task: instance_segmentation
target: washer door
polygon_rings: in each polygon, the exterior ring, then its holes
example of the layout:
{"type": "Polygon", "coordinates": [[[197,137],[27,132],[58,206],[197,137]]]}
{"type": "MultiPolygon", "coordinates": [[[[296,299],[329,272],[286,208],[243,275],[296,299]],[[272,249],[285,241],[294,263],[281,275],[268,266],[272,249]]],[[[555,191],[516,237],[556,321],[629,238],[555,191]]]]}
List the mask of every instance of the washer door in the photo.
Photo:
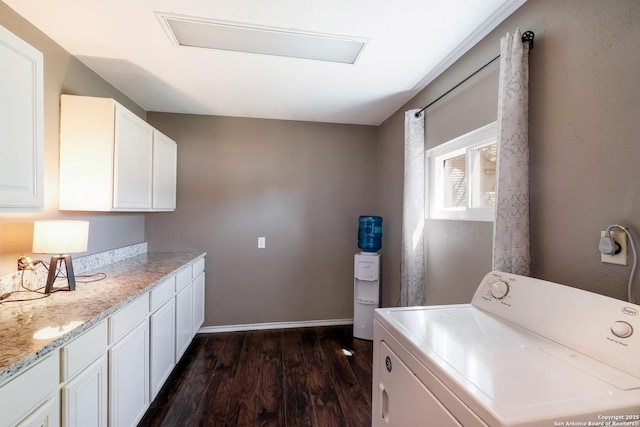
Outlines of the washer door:
{"type": "Polygon", "coordinates": [[[387,345],[384,341],[380,341],[378,366],[373,368],[378,370],[379,390],[375,394],[379,400],[377,407],[381,409],[379,414],[373,414],[372,427],[384,427],[388,426],[403,427],[432,425],[442,427],[458,427],[462,426],[429,390],[387,345]]]}

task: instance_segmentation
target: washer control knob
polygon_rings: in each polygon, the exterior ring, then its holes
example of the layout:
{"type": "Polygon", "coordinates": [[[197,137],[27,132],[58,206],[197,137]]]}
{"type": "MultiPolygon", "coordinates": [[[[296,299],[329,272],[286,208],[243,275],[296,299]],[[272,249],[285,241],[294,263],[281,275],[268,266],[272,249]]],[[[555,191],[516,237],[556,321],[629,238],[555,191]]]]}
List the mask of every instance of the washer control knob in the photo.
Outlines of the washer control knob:
{"type": "Polygon", "coordinates": [[[626,338],[631,336],[633,332],[633,327],[628,323],[624,321],[615,321],[611,326],[611,332],[616,336],[620,338],[626,338]]]}
{"type": "Polygon", "coordinates": [[[501,299],[505,297],[508,294],[509,290],[509,284],[502,280],[498,280],[490,284],[490,290],[491,294],[494,298],[501,299]]]}

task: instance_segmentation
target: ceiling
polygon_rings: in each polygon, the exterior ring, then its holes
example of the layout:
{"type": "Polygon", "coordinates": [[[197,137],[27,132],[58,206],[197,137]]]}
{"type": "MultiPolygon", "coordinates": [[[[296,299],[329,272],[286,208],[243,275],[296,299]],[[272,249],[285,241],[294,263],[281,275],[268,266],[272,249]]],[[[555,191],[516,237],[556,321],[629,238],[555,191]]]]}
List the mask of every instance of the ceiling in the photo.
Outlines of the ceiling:
{"type": "Polygon", "coordinates": [[[522,4],[524,0],[196,0],[3,0],[8,5],[147,111],[378,125],[416,94],[522,4]],[[167,33],[158,12],[187,17],[315,34],[326,34],[366,40],[366,45],[354,64],[178,46],[167,33]]]}

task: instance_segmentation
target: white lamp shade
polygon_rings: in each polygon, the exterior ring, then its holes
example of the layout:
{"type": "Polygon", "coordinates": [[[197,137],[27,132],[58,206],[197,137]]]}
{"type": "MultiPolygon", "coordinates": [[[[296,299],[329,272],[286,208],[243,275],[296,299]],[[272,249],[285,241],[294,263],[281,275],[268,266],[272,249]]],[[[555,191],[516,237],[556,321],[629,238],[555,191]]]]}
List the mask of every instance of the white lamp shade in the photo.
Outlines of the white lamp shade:
{"type": "Polygon", "coordinates": [[[67,254],[87,251],[89,221],[53,221],[34,221],[33,247],[33,253],[57,254],[67,254]]]}

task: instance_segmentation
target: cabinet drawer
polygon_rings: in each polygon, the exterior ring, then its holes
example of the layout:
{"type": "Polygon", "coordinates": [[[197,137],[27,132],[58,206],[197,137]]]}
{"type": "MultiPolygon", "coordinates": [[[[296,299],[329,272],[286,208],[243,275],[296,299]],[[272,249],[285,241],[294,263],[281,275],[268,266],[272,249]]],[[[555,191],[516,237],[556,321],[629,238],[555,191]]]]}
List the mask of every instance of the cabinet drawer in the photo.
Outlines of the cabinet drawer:
{"type": "Polygon", "coordinates": [[[163,280],[159,285],[152,289],[150,293],[151,305],[151,312],[155,312],[159,308],[166,302],[173,298],[175,294],[175,276],[171,276],[173,277],[163,280]]]}
{"type": "Polygon", "coordinates": [[[205,267],[205,262],[204,258],[200,258],[194,262],[192,266],[192,270],[193,274],[192,277],[194,278],[204,271],[205,267]]]}
{"type": "Polygon", "coordinates": [[[110,343],[114,343],[125,335],[144,319],[149,315],[149,294],[146,293],[113,315],[109,319],[109,327],[110,343]]]}
{"type": "Polygon", "coordinates": [[[49,356],[1,387],[0,388],[0,419],[9,421],[10,424],[27,415],[33,407],[34,408],[56,389],[59,379],[59,352],[56,350],[49,356]]]}
{"type": "Polygon", "coordinates": [[[107,343],[107,324],[105,320],[93,328],[85,332],[61,349],[61,381],[65,381],[71,378],[79,372],[100,355],[106,353],[107,343]]]}
{"type": "Polygon", "coordinates": [[[185,268],[178,273],[176,277],[176,293],[180,291],[186,287],[191,283],[192,277],[192,269],[190,268],[185,268]]]}

